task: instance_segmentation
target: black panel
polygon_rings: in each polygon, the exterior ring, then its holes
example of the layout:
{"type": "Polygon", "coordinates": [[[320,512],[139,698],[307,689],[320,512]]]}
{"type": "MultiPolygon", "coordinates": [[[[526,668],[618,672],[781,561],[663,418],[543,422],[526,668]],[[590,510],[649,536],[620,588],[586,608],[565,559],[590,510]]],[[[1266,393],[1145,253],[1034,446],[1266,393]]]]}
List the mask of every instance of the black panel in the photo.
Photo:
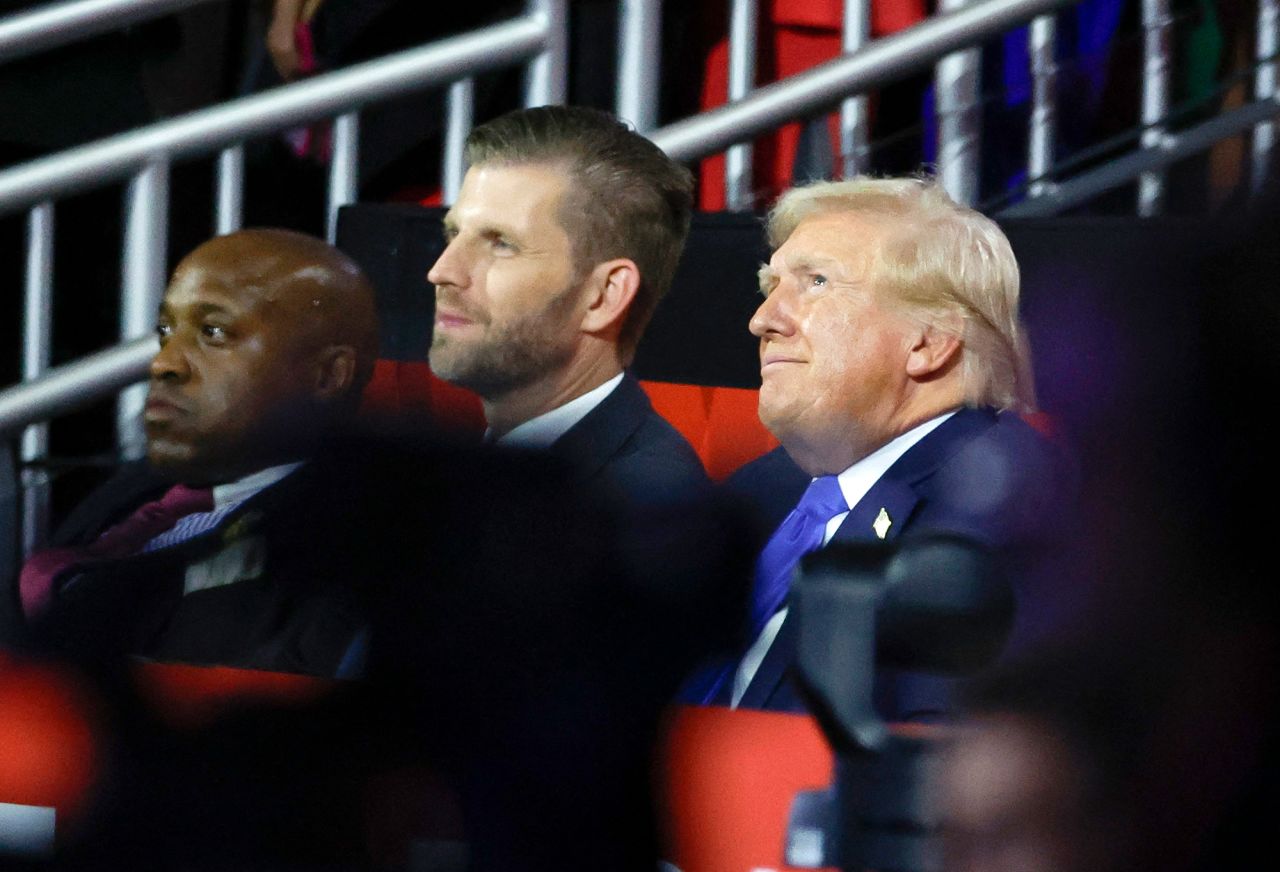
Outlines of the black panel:
{"type": "Polygon", "coordinates": [[[388,359],[411,361],[425,360],[429,346],[434,313],[434,295],[425,275],[444,248],[441,227],[442,209],[405,205],[357,205],[342,208],[339,215],[337,245],[360,264],[376,288],[381,329],[381,356],[388,359]]]}

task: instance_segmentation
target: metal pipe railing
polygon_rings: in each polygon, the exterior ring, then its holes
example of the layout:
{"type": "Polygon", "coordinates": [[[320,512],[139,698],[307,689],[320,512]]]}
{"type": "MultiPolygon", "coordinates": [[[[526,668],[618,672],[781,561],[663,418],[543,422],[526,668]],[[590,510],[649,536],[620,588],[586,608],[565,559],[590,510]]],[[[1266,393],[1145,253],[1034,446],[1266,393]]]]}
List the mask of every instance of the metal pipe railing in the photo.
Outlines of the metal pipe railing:
{"type": "MultiPolygon", "coordinates": [[[[27,225],[27,259],[26,263],[22,377],[26,380],[41,378],[51,363],[53,262],[55,215],[53,202],[45,202],[35,206],[29,213],[27,225]]],[[[22,528],[20,545],[24,556],[43,542],[49,514],[49,478],[45,469],[34,466],[47,458],[49,431],[47,422],[27,426],[22,435],[20,454],[24,467],[21,474],[22,499],[22,528]]]]}
{"type": "Polygon", "coordinates": [[[243,206],[245,167],[245,157],[244,146],[240,144],[224,149],[219,153],[216,180],[215,231],[217,235],[224,235],[240,229],[243,222],[243,206]]]}
{"type": "MultiPolygon", "coordinates": [[[[935,68],[935,93],[937,125],[937,149],[938,177],[943,187],[959,204],[972,205],[977,201],[980,185],[981,106],[980,97],[981,49],[967,48],[943,57],[935,68]]],[[[939,8],[945,12],[960,9],[970,4],[971,0],[940,0],[939,8]]]]}
{"type": "Polygon", "coordinates": [[[760,88],[742,100],[656,130],[651,137],[671,157],[682,162],[696,160],[791,121],[835,105],[850,94],[871,89],[931,65],[951,51],[969,46],[1044,14],[1072,4],[1075,0],[986,0],[953,12],[943,14],[896,34],[872,41],[860,52],[831,61],[782,81],[760,88]]]}
{"type": "Polygon", "coordinates": [[[1031,183],[1028,193],[1032,197],[1042,196],[1052,183],[1046,180],[1053,167],[1055,159],[1057,107],[1056,18],[1050,14],[1034,19],[1029,29],[1028,42],[1033,88],[1028,140],[1028,173],[1031,183]]]}
{"type": "Polygon", "coordinates": [[[0,172],[0,214],[46,199],[56,198],[126,177],[163,155],[172,160],[210,153],[242,141],[326,117],[353,111],[360,106],[523,60],[540,51],[548,38],[543,19],[526,16],[303,81],[295,84],[192,113],[40,159],[0,172]]]}
{"type": "MultiPolygon", "coordinates": [[[[758,0],[733,0],[729,29],[728,106],[738,103],[754,90],[757,64],[758,0]]],[[[738,210],[751,208],[753,201],[753,151],[751,142],[744,142],[740,140],[728,149],[725,158],[725,184],[726,204],[729,209],[738,210]]]]}
{"type": "Polygon", "coordinates": [[[1222,140],[1245,132],[1262,123],[1275,121],[1280,115],[1280,102],[1273,99],[1258,101],[1230,111],[1194,127],[1163,135],[1160,143],[1116,159],[1099,168],[1058,183],[1051,191],[1038,198],[1026,200],[997,212],[998,218],[1021,218],[1050,216],[1087,202],[1100,194],[1134,181],[1146,173],[1158,172],[1179,161],[1212,147],[1222,140]]]}
{"type": "MultiPolygon", "coordinates": [[[[1164,125],[1170,106],[1170,65],[1172,30],[1171,0],[1143,0],[1142,17],[1144,32],[1144,69],[1142,93],[1142,128],[1141,145],[1145,149],[1159,146],[1167,134],[1164,125]]],[[[1164,195],[1164,178],[1159,172],[1144,173],[1139,180],[1138,215],[1151,216],[1159,213],[1163,205],[1164,195]]]]}
{"type": "Polygon", "coordinates": [[[658,101],[661,64],[661,0],[620,0],[618,47],[618,66],[616,107],[618,116],[632,124],[638,132],[645,134],[656,127],[658,119],[658,101]]]}
{"type": "MultiPolygon", "coordinates": [[[[1277,55],[1280,51],[1280,0],[1259,0],[1256,41],[1255,45],[1258,64],[1254,81],[1254,98],[1258,100],[1273,99],[1277,93],[1279,65],[1277,55]]],[[[1251,163],[1251,187],[1254,192],[1260,192],[1266,183],[1277,136],[1277,126],[1273,121],[1258,125],[1253,132],[1251,163]]]]}
{"type": "MultiPolygon", "coordinates": [[[[526,0],[527,19],[536,23],[543,35],[542,45],[527,70],[525,86],[525,107],[544,105],[565,103],[567,96],[568,41],[567,32],[568,13],[566,0],[526,0]]],[[[479,72],[481,68],[465,70],[467,74],[479,72]]]]}
{"type": "MultiPolygon", "coordinates": [[[[845,99],[841,104],[840,123],[841,173],[843,178],[852,178],[868,169],[870,116],[868,99],[864,94],[845,99]]],[[[862,49],[870,39],[870,25],[871,19],[870,0],[845,0],[842,23],[842,51],[846,54],[852,54],[862,49]]]]}
{"type": "Polygon", "coordinates": [[[0,18],[0,63],[35,54],[62,45],[187,8],[207,3],[212,0],[67,0],[0,18]]]}
{"type": "Polygon", "coordinates": [[[151,361],[159,347],[153,335],[116,346],[48,371],[38,379],[0,391],[0,435],[6,435],[34,421],[44,420],[78,410],[145,378],[151,361]]]}
{"type": "MultiPolygon", "coordinates": [[[[153,334],[158,310],[163,294],[167,270],[169,185],[169,163],[158,159],[150,163],[132,178],[126,190],[120,319],[120,338],[127,341],[153,334]]],[[[126,458],[139,458],[145,452],[145,436],[142,423],[142,415],[146,397],[145,389],[138,387],[122,392],[117,405],[117,436],[119,447],[126,458]]]]}
{"type": "Polygon", "coordinates": [[[447,115],[442,172],[442,191],[444,203],[450,206],[456,201],[466,172],[465,144],[474,122],[474,79],[468,78],[454,83],[450,86],[447,99],[447,115]]]}
{"type": "Polygon", "coordinates": [[[331,244],[336,241],[338,215],[340,207],[356,202],[358,197],[359,136],[360,118],[358,112],[350,112],[342,115],[334,121],[332,129],[332,152],[330,160],[326,218],[327,238],[331,244]]]}

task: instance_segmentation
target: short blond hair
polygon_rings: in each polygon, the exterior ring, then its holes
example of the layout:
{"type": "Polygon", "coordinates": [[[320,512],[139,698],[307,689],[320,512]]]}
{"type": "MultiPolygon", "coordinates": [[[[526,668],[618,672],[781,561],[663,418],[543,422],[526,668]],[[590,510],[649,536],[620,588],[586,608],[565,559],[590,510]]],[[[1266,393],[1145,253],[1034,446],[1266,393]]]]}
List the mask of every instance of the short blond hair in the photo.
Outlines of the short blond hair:
{"type": "Polygon", "coordinates": [[[1035,397],[1028,342],[1018,315],[1020,277],[1016,260],[1006,237],[993,220],[955,202],[935,179],[927,177],[883,178],[860,177],[843,181],[823,181],[790,190],[780,198],[767,219],[770,246],[777,250],[804,220],[817,215],[848,213],[881,220],[878,250],[870,253],[869,276],[874,287],[890,302],[939,329],[948,329],[958,315],[963,325],[961,335],[964,394],[967,404],[1024,412],[1035,411],[1035,397]]]}

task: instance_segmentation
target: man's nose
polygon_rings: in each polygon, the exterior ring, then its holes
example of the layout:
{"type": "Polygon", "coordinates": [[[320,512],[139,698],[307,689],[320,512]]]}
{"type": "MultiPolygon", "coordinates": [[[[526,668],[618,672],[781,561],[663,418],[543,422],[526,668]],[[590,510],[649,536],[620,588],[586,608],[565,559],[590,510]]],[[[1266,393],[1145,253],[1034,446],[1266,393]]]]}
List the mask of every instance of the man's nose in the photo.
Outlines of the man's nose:
{"type": "Polygon", "coordinates": [[[427,273],[427,278],[430,283],[437,286],[448,285],[458,287],[466,285],[467,270],[464,261],[463,247],[454,240],[448,244],[427,273]]]}
{"type": "Polygon", "coordinates": [[[786,283],[782,282],[775,287],[759,306],[749,322],[749,329],[752,334],[760,338],[772,335],[788,335],[794,328],[794,320],[793,303],[790,290],[786,287],[786,283]]]}
{"type": "Polygon", "coordinates": [[[175,336],[171,335],[163,344],[152,360],[150,366],[150,376],[152,380],[169,380],[184,381],[190,376],[190,365],[182,342],[175,336]]]}

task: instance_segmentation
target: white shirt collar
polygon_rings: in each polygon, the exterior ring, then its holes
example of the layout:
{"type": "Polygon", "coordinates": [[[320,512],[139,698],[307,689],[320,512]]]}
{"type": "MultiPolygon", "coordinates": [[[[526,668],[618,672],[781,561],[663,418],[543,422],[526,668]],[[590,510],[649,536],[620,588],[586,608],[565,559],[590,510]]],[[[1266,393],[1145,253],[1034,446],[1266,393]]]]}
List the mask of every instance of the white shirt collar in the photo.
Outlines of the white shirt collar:
{"type": "MultiPolygon", "coordinates": [[[[601,403],[623,380],[623,374],[619,373],[614,378],[554,409],[521,424],[494,441],[499,445],[538,449],[548,448],[558,439],[601,403]]],[[[491,437],[487,431],[486,442],[491,437]]]]}
{"type": "Polygon", "coordinates": [[[240,503],[279,481],[303,465],[304,460],[275,466],[256,472],[235,481],[213,487],[213,497],[215,510],[240,503]]]}
{"type": "MultiPolygon", "coordinates": [[[[954,409],[920,424],[897,437],[856,462],[836,477],[847,505],[851,508],[857,505],[889,468],[910,449],[954,414],[954,409]]],[[[828,542],[848,513],[847,511],[834,517],[827,525],[824,543],[828,542]]]]}

